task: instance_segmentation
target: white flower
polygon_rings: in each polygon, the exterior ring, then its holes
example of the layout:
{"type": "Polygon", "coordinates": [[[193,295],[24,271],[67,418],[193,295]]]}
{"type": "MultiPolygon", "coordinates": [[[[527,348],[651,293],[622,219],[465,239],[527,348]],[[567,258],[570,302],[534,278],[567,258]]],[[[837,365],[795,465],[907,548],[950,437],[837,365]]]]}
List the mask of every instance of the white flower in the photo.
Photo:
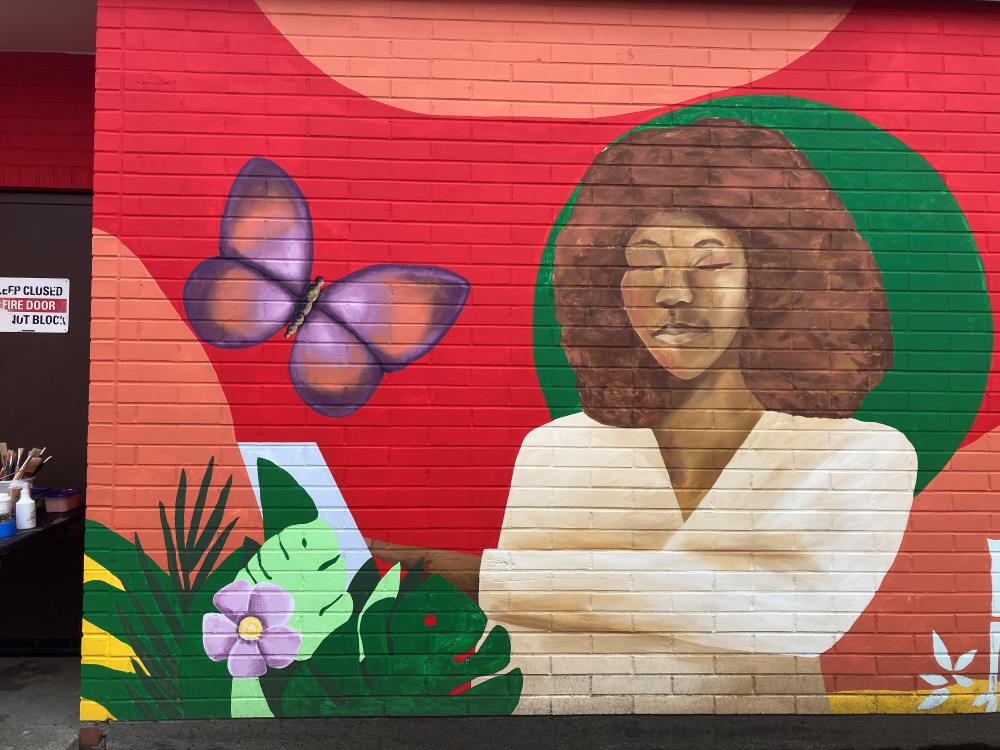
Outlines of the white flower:
{"type": "Polygon", "coordinates": [[[977,652],[976,650],[967,651],[956,659],[953,664],[949,651],[941,638],[936,631],[932,630],[933,655],[937,664],[948,673],[947,677],[940,674],[921,674],[920,678],[928,684],[936,688],[918,705],[917,710],[928,710],[943,704],[949,698],[949,676],[958,686],[969,687],[973,685],[973,680],[959,673],[971,664],[977,652]]]}

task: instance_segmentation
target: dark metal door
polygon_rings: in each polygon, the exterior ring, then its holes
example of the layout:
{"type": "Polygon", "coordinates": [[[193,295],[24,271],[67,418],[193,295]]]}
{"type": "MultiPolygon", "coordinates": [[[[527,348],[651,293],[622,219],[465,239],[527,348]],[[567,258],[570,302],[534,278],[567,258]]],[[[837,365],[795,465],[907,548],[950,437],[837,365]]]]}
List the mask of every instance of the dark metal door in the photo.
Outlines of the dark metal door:
{"type": "Polygon", "coordinates": [[[14,446],[46,446],[53,457],[38,482],[51,487],[85,487],[86,463],[90,324],[92,196],[79,194],[0,192],[0,277],[49,277],[70,279],[69,328],[67,333],[0,333],[0,440],[14,446]]]}
{"type": "MultiPolygon", "coordinates": [[[[0,192],[0,277],[69,278],[70,284],[68,333],[0,333],[0,440],[15,446],[46,446],[53,459],[38,478],[38,484],[53,487],[86,487],[90,323],[92,197],[88,195],[33,192],[0,192]]],[[[83,540],[83,518],[77,517],[49,533],[37,534],[0,557],[0,588],[4,591],[0,609],[0,653],[78,653],[81,627],[83,540]]]]}

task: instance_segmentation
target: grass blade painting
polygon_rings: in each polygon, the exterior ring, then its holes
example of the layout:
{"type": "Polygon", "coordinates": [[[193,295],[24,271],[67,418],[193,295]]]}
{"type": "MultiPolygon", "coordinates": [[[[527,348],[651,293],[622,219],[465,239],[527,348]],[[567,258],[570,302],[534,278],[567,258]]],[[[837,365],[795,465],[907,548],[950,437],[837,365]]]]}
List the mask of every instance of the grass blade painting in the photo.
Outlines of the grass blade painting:
{"type": "Polygon", "coordinates": [[[336,534],[319,516],[310,497],[288,472],[262,458],[258,463],[265,542],[249,539],[219,560],[238,519],[223,524],[232,478],[213,492],[214,459],[209,461],[190,505],[186,470],[180,470],[173,509],[158,503],[166,571],[145,552],[137,534],[130,541],[99,523],[88,521],[87,554],[121,585],[94,579],[85,584],[85,619],[125,644],[135,655],[122,670],[96,664],[83,664],[82,695],[121,720],[189,719],[262,716],[503,714],[513,712],[520,694],[521,671],[509,669],[509,637],[501,626],[487,630],[487,618],[473,600],[447,582],[416,567],[403,574],[398,564],[383,576],[372,558],[349,580],[336,534]]]}

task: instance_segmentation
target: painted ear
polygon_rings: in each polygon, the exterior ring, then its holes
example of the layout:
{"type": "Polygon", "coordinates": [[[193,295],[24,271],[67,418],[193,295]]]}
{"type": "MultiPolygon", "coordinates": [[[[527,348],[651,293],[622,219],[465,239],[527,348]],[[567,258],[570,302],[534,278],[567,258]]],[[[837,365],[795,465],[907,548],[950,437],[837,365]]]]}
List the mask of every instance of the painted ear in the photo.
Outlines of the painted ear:
{"type": "Polygon", "coordinates": [[[346,276],[326,290],[318,304],[331,318],[343,322],[370,348],[386,371],[399,370],[429,352],[442,338],[457,318],[469,294],[469,284],[464,278],[448,270],[432,266],[386,264],[369,267],[346,276]]]}
{"type": "Polygon", "coordinates": [[[310,279],[313,254],[312,224],[306,200],[295,181],[275,162],[259,157],[248,160],[234,180],[223,213],[220,228],[220,257],[241,261],[296,291],[301,290],[310,279]]]}

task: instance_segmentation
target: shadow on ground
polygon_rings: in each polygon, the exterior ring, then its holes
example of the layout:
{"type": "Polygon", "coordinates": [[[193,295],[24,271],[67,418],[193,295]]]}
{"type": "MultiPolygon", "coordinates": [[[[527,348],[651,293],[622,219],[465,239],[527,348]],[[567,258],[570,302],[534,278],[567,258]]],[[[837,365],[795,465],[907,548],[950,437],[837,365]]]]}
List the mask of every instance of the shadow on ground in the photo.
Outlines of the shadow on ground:
{"type": "Polygon", "coordinates": [[[78,656],[66,657],[0,657],[0,750],[75,750],[79,743],[79,706],[80,660],[78,656]]]}

